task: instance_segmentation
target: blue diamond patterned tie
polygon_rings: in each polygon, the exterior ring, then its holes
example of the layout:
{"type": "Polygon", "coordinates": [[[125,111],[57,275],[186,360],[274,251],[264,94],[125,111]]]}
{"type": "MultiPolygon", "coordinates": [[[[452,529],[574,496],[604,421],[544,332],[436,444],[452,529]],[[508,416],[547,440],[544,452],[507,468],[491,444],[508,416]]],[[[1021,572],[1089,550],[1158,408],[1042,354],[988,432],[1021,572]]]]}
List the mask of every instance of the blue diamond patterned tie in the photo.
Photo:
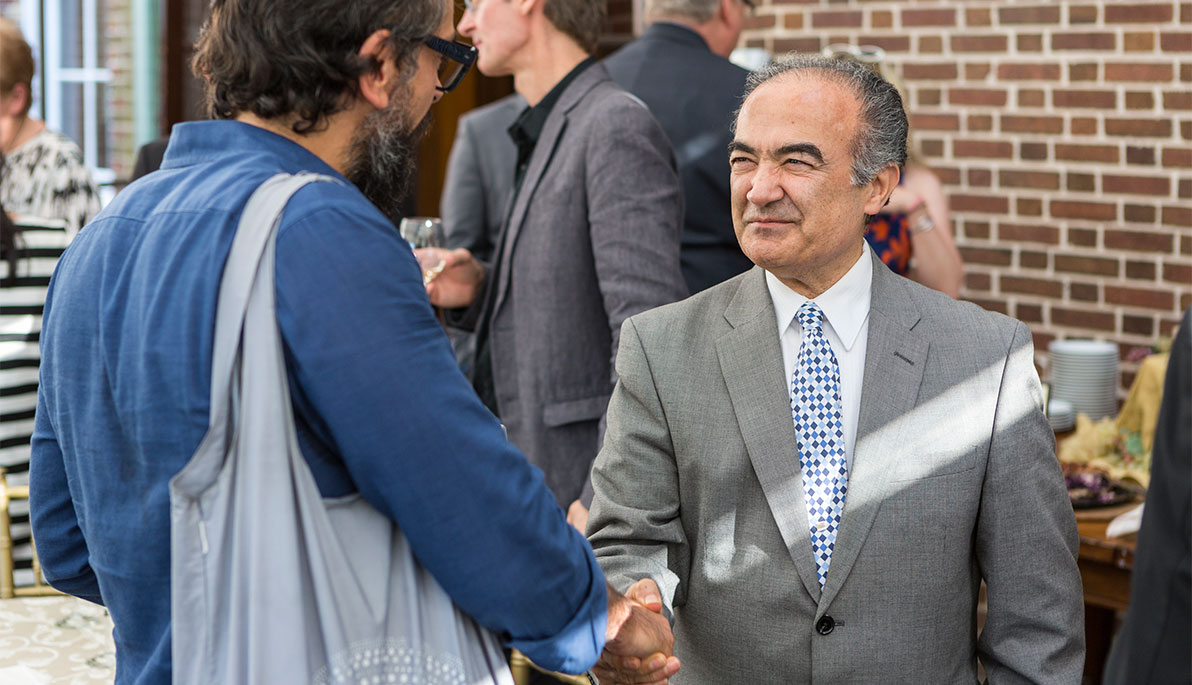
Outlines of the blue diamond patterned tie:
{"type": "Polygon", "coordinates": [[[839,526],[847,488],[847,466],[845,457],[841,411],[839,366],[835,355],[823,334],[821,326],[822,312],[816,303],[807,300],[798,310],[797,317],[803,328],[804,334],[791,384],[791,406],[803,475],[804,490],[808,508],[810,533],[820,587],[824,587],[839,526]]]}

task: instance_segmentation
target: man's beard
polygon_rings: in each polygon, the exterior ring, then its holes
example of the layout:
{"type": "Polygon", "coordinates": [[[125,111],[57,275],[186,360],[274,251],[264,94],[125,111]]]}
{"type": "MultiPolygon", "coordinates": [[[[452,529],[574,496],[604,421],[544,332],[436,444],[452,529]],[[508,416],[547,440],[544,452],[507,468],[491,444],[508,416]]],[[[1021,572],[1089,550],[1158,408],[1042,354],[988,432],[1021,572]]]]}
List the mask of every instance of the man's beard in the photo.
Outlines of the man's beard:
{"type": "Polygon", "coordinates": [[[410,115],[402,106],[409,101],[410,89],[398,86],[390,94],[389,103],[385,108],[368,114],[352,138],[349,162],[345,175],[395,226],[403,215],[403,205],[412,184],[417,163],[417,145],[426,134],[430,121],[429,111],[417,124],[410,124],[410,115]]]}

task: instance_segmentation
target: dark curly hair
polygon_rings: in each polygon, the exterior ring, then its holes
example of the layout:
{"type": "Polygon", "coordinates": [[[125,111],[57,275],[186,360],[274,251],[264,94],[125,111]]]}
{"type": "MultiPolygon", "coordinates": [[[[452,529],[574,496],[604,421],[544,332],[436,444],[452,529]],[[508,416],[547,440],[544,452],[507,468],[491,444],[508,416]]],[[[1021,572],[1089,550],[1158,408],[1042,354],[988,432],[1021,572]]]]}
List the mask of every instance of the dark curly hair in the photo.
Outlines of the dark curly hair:
{"type": "Polygon", "coordinates": [[[412,76],[417,67],[418,50],[444,19],[445,5],[441,0],[304,0],[300,3],[282,0],[212,0],[212,15],[201,31],[191,69],[205,85],[207,112],[211,118],[228,119],[246,111],[265,119],[294,116],[293,130],[300,135],[326,125],[326,118],[347,107],[358,92],[358,76],[382,66],[378,60],[357,55],[362,43],[376,30],[387,29],[391,32],[388,43],[405,78],[412,76]]]}

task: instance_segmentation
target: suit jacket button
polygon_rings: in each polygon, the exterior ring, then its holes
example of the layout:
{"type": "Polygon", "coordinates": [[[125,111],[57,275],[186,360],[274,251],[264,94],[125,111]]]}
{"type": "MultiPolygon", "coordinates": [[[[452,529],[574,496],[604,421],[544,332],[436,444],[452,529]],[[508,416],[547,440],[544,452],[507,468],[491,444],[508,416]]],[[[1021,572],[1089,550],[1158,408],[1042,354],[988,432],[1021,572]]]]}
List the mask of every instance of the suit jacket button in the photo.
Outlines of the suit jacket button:
{"type": "Polygon", "coordinates": [[[835,624],[834,619],[830,616],[823,616],[816,624],[816,631],[821,635],[826,636],[833,632],[835,624]]]}

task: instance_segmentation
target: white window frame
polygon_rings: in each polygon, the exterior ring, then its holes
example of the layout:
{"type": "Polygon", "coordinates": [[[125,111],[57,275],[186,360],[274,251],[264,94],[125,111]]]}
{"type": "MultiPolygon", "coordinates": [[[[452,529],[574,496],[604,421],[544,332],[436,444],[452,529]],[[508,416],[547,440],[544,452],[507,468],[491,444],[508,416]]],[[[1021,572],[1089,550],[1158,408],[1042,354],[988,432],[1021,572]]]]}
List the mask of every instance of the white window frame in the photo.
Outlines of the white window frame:
{"type": "Polygon", "coordinates": [[[97,0],[82,0],[82,15],[79,22],[82,30],[82,66],[63,66],[62,61],[62,6],[71,0],[21,0],[21,28],[34,51],[40,70],[40,85],[35,81],[33,90],[42,92],[43,97],[35,99],[33,115],[42,118],[50,129],[64,130],[66,120],[62,95],[63,85],[82,84],[83,130],[81,140],[76,141],[82,150],[85,164],[89,167],[104,196],[115,191],[110,188],[116,179],[114,169],[99,166],[99,150],[100,112],[97,99],[99,85],[110,85],[113,80],[112,70],[100,65],[99,43],[100,27],[97,0]],[[49,30],[42,32],[40,21],[42,15],[49,30]],[[38,45],[40,37],[44,37],[45,45],[38,45]]]}

